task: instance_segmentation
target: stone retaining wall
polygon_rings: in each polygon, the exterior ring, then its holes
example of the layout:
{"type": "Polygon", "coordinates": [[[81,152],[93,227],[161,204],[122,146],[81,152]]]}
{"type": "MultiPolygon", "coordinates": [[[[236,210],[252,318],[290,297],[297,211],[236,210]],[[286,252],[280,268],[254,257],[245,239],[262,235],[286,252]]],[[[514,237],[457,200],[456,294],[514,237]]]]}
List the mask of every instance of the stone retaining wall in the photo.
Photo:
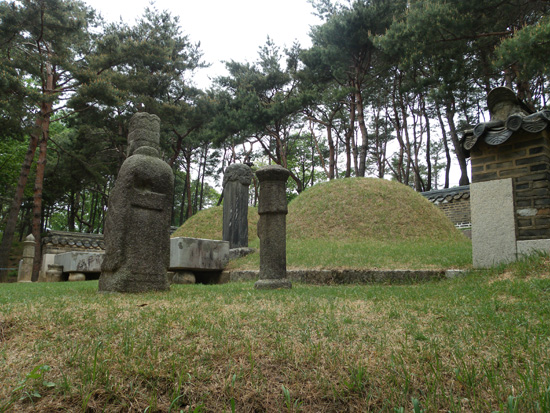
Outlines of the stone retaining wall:
{"type": "MultiPolygon", "coordinates": [[[[287,270],[287,276],[289,280],[308,284],[329,285],[360,284],[383,283],[395,284],[417,282],[449,278],[453,278],[463,273],[461,270],[287,270]]],[[[246,271],[224,271],[222,274],[221,282],[231,282],[254,281],[258,279],[259,271],[250,270],[246,271]]]]}

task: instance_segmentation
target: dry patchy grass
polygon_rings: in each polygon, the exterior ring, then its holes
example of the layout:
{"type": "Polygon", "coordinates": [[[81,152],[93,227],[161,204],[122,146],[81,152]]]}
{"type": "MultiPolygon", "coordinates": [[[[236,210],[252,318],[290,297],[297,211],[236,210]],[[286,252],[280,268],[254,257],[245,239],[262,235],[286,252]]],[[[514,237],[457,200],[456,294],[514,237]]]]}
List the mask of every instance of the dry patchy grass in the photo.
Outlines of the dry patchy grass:
{"type": "MultiPolygon", "coordinates": [[[[8,411],[231,411],[247,412],[295,411],[316,412],[412,410],[415,398],[426,411],[501,411],[516,403],[518,411],[548,411],[550,407],[550,290],[547,277],[535,280],[518,275],[495,281],[499,274],[473,274],[463,279],[406,286],[368,286],[322,287],[296,284],[290,291],[255,291],[250,283],[209,286],[172,286],[171,292],[134,295],[99,295],[96,282],[19,285],[7,285],[0,294],[2,336],[0,343],[0,404],[13,401],[8,411]],[[24,379],[27,374],[40,365],[50,366],[39,378],[24,379]]],[[[548,262],[535,264],[548,270],[548,262]]]]}

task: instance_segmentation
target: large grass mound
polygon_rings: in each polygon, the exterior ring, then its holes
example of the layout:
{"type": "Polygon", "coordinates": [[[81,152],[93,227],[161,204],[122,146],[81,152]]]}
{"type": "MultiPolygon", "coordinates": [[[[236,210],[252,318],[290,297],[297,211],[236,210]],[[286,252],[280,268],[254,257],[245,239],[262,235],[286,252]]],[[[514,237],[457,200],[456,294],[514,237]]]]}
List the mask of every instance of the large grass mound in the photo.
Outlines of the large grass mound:
{"type": "MultiPolygon", "coordinates": [[[[471,265],[471,242],[458,231],[439,209],[409,187],[395,182],[371,178],[352,178],[322,183],[308,189],[290,203],[287,219],[287,265],[288,269],[297,268],[437,268],[467,267],[471,265]]],[[[198,213],[183,224],[172,236],[181,236],[214,239],[222,239],[223,207],[215,207],[198,213]]],[[[259,269],[259,254],[253,254],[230,263],[229,269],[259,269]]],[[[258,218],[257,208],[249,208],[249,245],[255,248],[259,247],[256,229],[258,218]]]]}
{"type": "Polygon", "coordinates": [[[308,189],[290,203],[287,224],[288,237],[292,239],[306,239],[357,240],[398,241],[423,239],[440,240],[454,240],[464,237],[445,216],[440,210],[411,188],[402,184],[382,179],[368,178],[355,178],[334,180],[316,185],[308,189]]]}

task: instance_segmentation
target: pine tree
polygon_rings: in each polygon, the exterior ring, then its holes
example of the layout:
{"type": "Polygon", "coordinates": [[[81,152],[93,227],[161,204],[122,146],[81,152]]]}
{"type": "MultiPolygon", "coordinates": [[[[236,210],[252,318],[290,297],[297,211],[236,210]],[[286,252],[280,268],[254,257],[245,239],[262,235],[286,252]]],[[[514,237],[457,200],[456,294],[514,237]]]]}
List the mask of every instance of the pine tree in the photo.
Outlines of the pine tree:
{"type": "MultiPolygon", "coordinates": [[[[89,30],[94,21],[94,13],[81,2],[70,0],[27,0],[0,3],[0,32],[6,40],[0,46],[4,70],[11,74],[11,95],[17,100],[26,102],[34,120],[34,124],[29,131],[29,147],[21,171],[18,185],[6,224],[0,248],[0,267],[5,269],[24,189],[36,149],[39,149],[35,181],[32,231],[36,241],[35,264],[33,271],[33,280],[37,280],[40,257],[43,183],[50,127],[55,112],[63,108],[65,99],[74,91],[78,83],[75,79],[75,73],[82,69],[83,58],[88,52],[92,36],[89,30]]],[[[5,272],[1,278],[5,280],[5,272]]]]}

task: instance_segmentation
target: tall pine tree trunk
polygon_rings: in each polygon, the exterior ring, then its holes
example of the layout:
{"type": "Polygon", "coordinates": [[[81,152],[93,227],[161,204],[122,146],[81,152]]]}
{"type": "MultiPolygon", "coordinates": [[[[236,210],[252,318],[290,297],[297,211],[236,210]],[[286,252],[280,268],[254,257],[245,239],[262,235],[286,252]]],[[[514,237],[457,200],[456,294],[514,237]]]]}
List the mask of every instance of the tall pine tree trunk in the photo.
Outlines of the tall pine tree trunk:
{"type": "Polygon", "coordinates": [[[2,241],[0,245],[0,282],[4,282],[7,280],[8,270],[9,256],[19,213],[23,199],[25,189],[39,139],[37,134],[32,133],[30,137],[29,144],[21,169],[15,194],[9,210],[3,234],[2,241]]]}
{"type": "Polygon", "coordinates": [[[355,99],[355,95],[351,93],[350,100],[350,107],[349,111],[350,115],[349,124],[349,128],[346,132],[346,154],[347,158],[346,173],[346,177],[351,177],[351,169],[352,157],[355,167],[355,172],[357,175],[357,158],[355,142],[354,138],[355,124],[355,116],[356,110],[355,99]]]}
{"type": "Polygon", "coordinates": [[[184,189],[181,198],[181,202],[179,214],[179,225],[180,227],[183,223],[185,218],[185,213],[184,215],[185,209],[185,204],[187,189],[187,185],[184,185],[184,189]]]}
{"type": "Polygon", "coordinates": [[[429,117],[426,109],[426,105],[425,100],[423,95],[420,95],[422,107],[421,105],[422,112],[424,116],[426,124],[426,134],[427,138],[426,143],[426,152],[427,174],[427,182],[425,190],[429,192],[432,188],[432,173],[431,150],[431,127],[429,117]]]}
{"type": "Polygon", "coordinates": [[[332,134],[332,118],[331,121],[326,128],[327,132],[327,140],[329,148],[329,170],[328,179],[332,181],[335,177],[336,154],[334,142],[332,134]]]}
{"type": "Polygon", "coordinates": [[[445,177],[445,181],[444,188],[449,188],[451,162],[452,162],[449,148],[447,139],[447,135],[444,123],[439,106],[435,106],[437,107],[437,114],[441,129],[442,137],[446,158],[445,177]]]}
{"type": "Polygon", "coordinates": [[[203,174],[202,172],[200,191],[199,201],[199,205],[198,209],[199,211],[203,209],[204,193],[204,184],[206,172],[207,162],[208,144],[206,144],[204,148],[203,169],[203,174]]]}
{"type": "Polygon", "coordinates": [[[198,212],[198,208],[199,188],[201,175],[202,167],[203,167],[202,160],[202,152],[199,156],[199,165],[198,172],[196,180],[194,195],[193,208],[193,213],[194,213],[198,212]]]}
{"type": "Polygon", "coordinates": [[[32,275],[32,281],[38,281],[41,259],[41,244],[42,212],[43,187],[47,154],[47,148],[53,103],[47,99],[47,96],[52,96],[54,89],[54,79],[51,66],[47,63],[47,75],[45,88],[43,92],[45,96],[44,100],[41,104],[39,118],[37,123],[40,127],[40,138],[38,143],[39,151],[39,157],[37,163],[34,191],[32,233],[35,239],[35,252],[32,275]]]}
{"type": "Polygon", "coordinates": [[[42,134],[39,144],[39,157],[37,163],[37,167],[34,191],[33,213],[32,226],[32,233],[35,239],[35,253],[33,265],[32,278],[33,282],[38,281],[41,259],[41,246],[42,216],[42,204],[43,186],[45,170],[47,149],[47,131],[42,134]]]}
{"type": "Polygon", "coordinates": [[[468,175],[466,159],[462,148],[460,144],[458,135],[454,121],[454,116],[455,112],[453,106],[454,106],[454,102],[447,104],[446,110],[446,114],[447,122],[449,126],[451,138],[455,151],[456,156],[460,167],[461,175],[459,182],[459,186],[468,185],[470,184],[468,175]]]}
{"type": "Polygon", "coordinates": [[[192,194],[191,189],[191,157],[192,151],[190,147],[185,151],[184,155],[187,164],[186,167],[186,180],[187,204],[187,214],[186,219],[190,218],[193,214],[192,194]]]}
{"type": "Polygon", "coordinates": [[[366,160],[368,145],[368,134],[364,118],[364,113],[363,100],[359,86],[357,86],[356,95],[356,100],[357,120],[359,128],[361,135],[361,144],[359,148],[358,155],[359,158],[357,172],[357,176],[361,177],[365,177],[366,165],[366,160]]]}

